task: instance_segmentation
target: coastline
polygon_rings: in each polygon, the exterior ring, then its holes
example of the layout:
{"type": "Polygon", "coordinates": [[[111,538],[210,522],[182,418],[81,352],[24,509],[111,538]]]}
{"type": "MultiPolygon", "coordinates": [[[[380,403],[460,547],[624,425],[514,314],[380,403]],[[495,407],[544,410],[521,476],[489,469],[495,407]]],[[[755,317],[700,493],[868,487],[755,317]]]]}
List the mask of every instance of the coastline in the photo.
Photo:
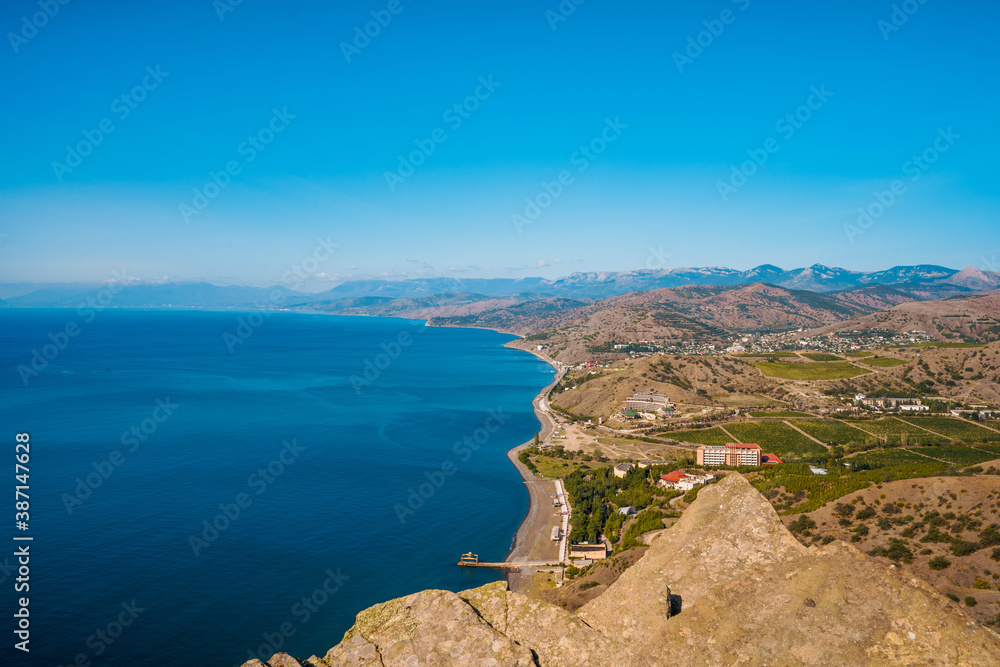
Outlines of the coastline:
{"type": "MultiPolygon", "coordinates": [[[[533,540],[532,533],[538,529],[534,525],[539,513],[548,509],[549,497],[537,483],[541,480],[532,473],[518,458],[520,452],[534,445],[534,437],[532,439],[511,449],[507,453],[508,459],[521,475],[529,495],[529,508],[514,536],[511,548],[505,561],[527,560],[533,540]]],[[[532,402],[533,409],[541,425],[538,435],[540,440],[544,440],[555,430],[556,422],[549,412],[541,408],[542,401],[547,400],[550,390],[565,376],[566,370],[560,368],[554,360],[533,350],[525,350],[556,369],[556,374],[552,382],[542,389],[532,402]]],[[[512,589],[516,590],[518,583],[517,572],[509,572],[508,582],[512,589]]]]}

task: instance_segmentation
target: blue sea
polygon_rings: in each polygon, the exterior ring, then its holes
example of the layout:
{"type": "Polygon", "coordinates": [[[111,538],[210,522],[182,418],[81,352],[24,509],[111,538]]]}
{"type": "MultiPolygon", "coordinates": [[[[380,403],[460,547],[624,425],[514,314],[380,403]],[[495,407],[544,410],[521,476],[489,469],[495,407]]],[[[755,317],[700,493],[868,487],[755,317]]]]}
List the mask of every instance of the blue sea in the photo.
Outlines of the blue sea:
{"type": "Polygon", "coordinates": [[[485,330],[429,328],[421,321],[384,318],[349,318],[315,314],[110,310],[102,311],[4,309],[0,311],[2,430],[8,461],[0,461],[9,535],[30,536],[30,593],[15,593],[15,541],[0,550],[0,587],[5,619],[4,664],[57,665],[234,665],[281,650],[303,659],[337,645],[359,611],[379,602],[428,588],[460,590],[500,579],[500,572],[460,569],[454,563],[468,550],[492,561],[506,557],[529,498],[505,452],[539,430],[529,402],[553,377],[553,369],[529,354],[501,346],[512,337],[485,330]],[[15,435],[30,433],[30,522],[23,533],[14,527],[15,435]],[[16,599],[30,597],[30,657],[13,649],[16,599]]]}

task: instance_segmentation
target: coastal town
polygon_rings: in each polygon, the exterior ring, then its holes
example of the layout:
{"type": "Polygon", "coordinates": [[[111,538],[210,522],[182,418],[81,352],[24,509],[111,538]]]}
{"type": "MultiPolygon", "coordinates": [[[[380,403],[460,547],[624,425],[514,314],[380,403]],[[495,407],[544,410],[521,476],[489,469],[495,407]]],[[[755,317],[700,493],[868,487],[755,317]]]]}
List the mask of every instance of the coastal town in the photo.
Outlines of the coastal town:
{"type": "MultiPolygon", "coordinates": [[[[535,408],[544,428],[537,438],[510,453],[532,494],[532,509],[519,531],[511,554],[501,563],[476,564],[505,569],[513,590],[532,590],[541,595],[571,585],[570,598],[588,600],[584,590],[607,579],[607,574],[633,562],[655,537],[671,527],[704,488],[734,471],[744,474],[764,492],[778,484],[775,480],[817,480],[795,482],[807,489],[786,497],[789,481],[782,482],[773,501],[779,510],[809,502],[820,489],[868,474],[875,460],[868,451],[914,451],[917,458],[941,451],[957,462],[1000,459],[1000,450],[974,443],[1000,440],[1000,424],[990,426],[1000,415],[996,405],[957,401],[941,396],[870,395],[861,392],[841,397],[840,413],[822,414],[775,409],[732,410],[722,406],[691,406],[663,393],[654,386],[641,387],[620,399],[608,417],[583,418],[558,407],[555,387],[566,386],[566,378],[601,372],[587,365],[573,368],[553,363],[559,369],[555,381],[536,399],[535,408]],[[947,449],[929,447],[934,443],[947,443],[947,449]]],[[[894,474],[912,475],[906,463],[894,474]]]]}

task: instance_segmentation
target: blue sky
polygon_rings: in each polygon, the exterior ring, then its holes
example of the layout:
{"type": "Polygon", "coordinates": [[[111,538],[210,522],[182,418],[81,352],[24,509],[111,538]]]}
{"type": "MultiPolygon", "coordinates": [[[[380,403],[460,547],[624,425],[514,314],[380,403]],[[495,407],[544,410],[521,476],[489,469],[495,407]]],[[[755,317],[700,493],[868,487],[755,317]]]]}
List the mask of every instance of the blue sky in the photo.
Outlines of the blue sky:
{"type": "Polygon", "coordinates": [[[773,263],[786,268],[821,263],[868,271],[914,262],[987,268],[1000,249],[997,152],[1000,147],[996,3],[910,0],[894,17],[893,3],[851,0],[836,3],[748,0],[706,2],[432,1],[299,2],[183,0],[167,3],[9,1],[0,12],[5,157],[0,168],[0,282],[102,280],[123,267],[139,278],[269,284],[314,252],[319,237],[340,243],[336,254],[316,269],[315,289],[349,278],[434,276],[555,276],[581,271],[773,263]],[[399,158],[420,150],[412,174],[399,158]],[[385,26],[369,25],[367,42],[355,35],[380,16],[385,26]],[[76,163],[67,146],[89,153],[76,163]],[[933,164],[911,162],[926,151],[933,164]]]}

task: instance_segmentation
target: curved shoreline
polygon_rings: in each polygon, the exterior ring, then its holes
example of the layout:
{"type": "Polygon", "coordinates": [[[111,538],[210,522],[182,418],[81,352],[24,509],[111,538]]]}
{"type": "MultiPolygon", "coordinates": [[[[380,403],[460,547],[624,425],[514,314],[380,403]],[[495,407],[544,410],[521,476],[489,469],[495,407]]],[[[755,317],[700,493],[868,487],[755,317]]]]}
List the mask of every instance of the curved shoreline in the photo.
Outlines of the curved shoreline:
{"type": "MultiPolygon", "coordinates": [[[[529,495],[529,507],[514,536],[511,548],[505,560],[528,559],[527,551],[531,543],[527,536],[536,515],[542,507],[547,507],[548,495],[543,498],[540,490],[528,483],[539,480],[518,458],[520,452],[534,445],[534,438],[511,449],[507,453],[508,459],[521,475],[529,495]]],[[[557,371],[552,382],[542,389],[532,402],[533,409],[541,425],[538,435],[540,440],[547,438],[555,429],[555,421],[548,412],[541,409],[541,402],[547,399],[551,390],[565,375],[566,369],[560,369],[554,361],[546,356],[531,350],[524,350],[550,365],[557,371]]]]}

